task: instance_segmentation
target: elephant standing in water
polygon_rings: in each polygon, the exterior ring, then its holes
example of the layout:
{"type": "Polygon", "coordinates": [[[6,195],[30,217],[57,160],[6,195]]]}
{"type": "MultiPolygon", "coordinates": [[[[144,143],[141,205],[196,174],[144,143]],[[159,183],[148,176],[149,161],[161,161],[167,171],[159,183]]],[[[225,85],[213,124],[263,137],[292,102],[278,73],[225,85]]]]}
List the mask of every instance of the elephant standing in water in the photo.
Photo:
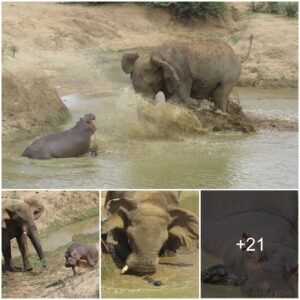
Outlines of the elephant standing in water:
{"type": "Polygon", "coordinates": [[[188,45],[176,42],[168,42],[157,48],[149,54],[143,55],[136,53],[128,53],[123,55],[122,60],[122,68],[125,73],[130,75],[133,86],[136,92],[152,98],[160,91],[164,93],[166,98],[176,103],[186,103],[189,97],[197,99],[207,99],[212,101],[217,108],[225,112],[227,108],[227,104],[229,95],[238,80],[241,70],[241,64],[247,60],[249,56],[253,38],[253,34],[250,37],[250,44],[247,55],[244,59],[240,59],[229,45],[219,40],[211,39],[202,41],[195,45],[188,45]]]}
{"type": "Polygon", "coordinates": [[[17,271],[21,268],[17,268],[13,265],[11,251],[11,239],[16,238],[22,257],[25,271],[31,271],[32,267],[28,259],[29,258],[29,254],[27,242],[27,236],[30,239],[38,255],[44,266],[45,266],[45,258],[39,237],[37,228],[35,222],[42,214],[44,211],[44,207],[38,200],[32,199],[28,199],[23,202],[14,202],[2,205],[2,249],[5,265],[5,270],[12,271],[17,271]]]}
{"type": "Polygon", "coordinates": [[[113,244],[115,251],[125,262],[122,270],[122,274],[128,271],[137,274],[148,274],[155,273],[158,265],[159,256],[174,253],[182,246],[191,250],[197,248],[199,239],[198,224],[198,217],[192,213],[178,206],[180,192],[175,192],[157,191],[159,192],[108,191],[105,202],[105,208],[108,215],[107,219],[102,222],[102,237],[108,245],[113,244]]]}

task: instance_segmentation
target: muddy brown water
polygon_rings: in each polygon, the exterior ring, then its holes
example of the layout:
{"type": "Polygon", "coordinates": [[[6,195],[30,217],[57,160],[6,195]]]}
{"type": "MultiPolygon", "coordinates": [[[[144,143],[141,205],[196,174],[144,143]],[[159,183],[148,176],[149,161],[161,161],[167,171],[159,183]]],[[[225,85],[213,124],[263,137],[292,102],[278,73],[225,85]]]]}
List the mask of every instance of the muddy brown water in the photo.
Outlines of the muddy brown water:
{"type": "MultiPolygon", "coordinates": [[[[150,284],[140,277],[131,275],[120,275],[120,273],[113,277],[109,277],[105,280],[102,281],[101,297],[106,298],[199,298],[199,257],[197,252],[189,253],[182,251],[173,257],[161,257],[158,266],[157,271],[152,277],[156,280],[160,280],[163,284],[157,287],[150,284]]],[[[182,192],[180,199],[180,206],[193,212],[198,215],[199,213],[199,201],[197,192],[182,192]]]]}
{"type": "MultiPolygon", "coordinates": [[[[68,244],[72,242],[72,238],[76,235],[81,234],[86,235],[94,233],[99,232],[99,217],[94,217],[89,219],[82,221],[77,222],[63,227],[50,234],[45,237],[41,236],[41,243],[44,251],[52,251],[60,247],[68,244]]],[[[20,256],[20,252],[18,248],[17,243],[14,241],[12,245],[12,257],[16,257],[20,256]]],[[[32,253],[36,253],[31,243],[32,242],[28,242],[29,252],[32,253]]],[[[65,253],[60,254],[63,256],[65,253]]]]}
{"type": "MultiPolygon", "coordinates": [[[[92,112],[97,116],[96,125],[98,129],[94,137],[98,147],[98,156],[94,157],[87,155],[79,158],[61,159],[54,159],[46,161],[37,161],[19,156],[30,141],[25,141],[12,148],[3,147],[3,188],[10,188],[171,188],[262,188],[266,189],[279,188],[297,188],[298,180],[297,174],[298,154],[298,132],[283,130],[260,129],[256,134],[230,133],[218,133],[202,134],[201,123],[187,109],[160,102],[155,107],[133,93],[129,77],[124,74],[119,66],[122,53],[116,52],[101,53],[97,67],[102,76],[112,86],[104,92],[94,92],[86,94],[65,95],[62,99],[72,114],[72,119],[64,128],[71,128],[82,114],[92,112]],[[138,117],[143,110],[144,120],[138,117]]],[[[297,121],[298,113],[297,90],[289,89],[264,90],[252,88],[237,89],[241,105],[247,114],[263,119],[276,119],[290,121],[297,121]]]]}

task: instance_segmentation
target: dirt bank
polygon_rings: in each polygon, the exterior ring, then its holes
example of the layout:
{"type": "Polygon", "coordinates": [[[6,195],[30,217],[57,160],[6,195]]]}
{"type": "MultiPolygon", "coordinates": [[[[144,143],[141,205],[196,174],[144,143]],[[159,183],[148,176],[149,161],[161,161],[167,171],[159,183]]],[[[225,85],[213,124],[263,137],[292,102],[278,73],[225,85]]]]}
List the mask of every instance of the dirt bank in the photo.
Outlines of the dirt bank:
{"type": "MultiPolygon", "coordinates": [[[[64,253],[71,242],[52,251],[45,251],[45,255],[47,263],[46,268],[42,268],[35,253],[30,255],[30,260],[34,270],[30,272],[20,272],[16,273],[4,272],[2,276],[2,295],[6,298],[14,298],[56,297],[86,298],[84,297],[97,298],[99,291],[99,272],[98,268],[93,269],[87,268],[79,268],[80,277],[73,278],[73,273],[71,269],[64,267],[65,258],[64,253]]],[[[39,231],[41,236],[45,238],[49,234],[57,231],[58,228],[63,228],[67,224],[71,224],[94,216],[98,217],[99,209],[98,203],[99,199],[97,192],[3,192],[3,201],[22,201],[25,199],[34,197],[40,200],[45,205],[45,211],[40,218],[36,221],[36,225],[39,231]]],[[[79,242],[94,245],[98,248],[99,242],[99,232],[91,234],[77,234],[72,237],[72,242],[79,242]]],[[[21,257],[14,257],[14,263],[18,266],[22,266],[22,262],[21,257]]],[[[12,248],[17,250],[16,240],[12,240],[12,248]]]]}
{"type": "Polygon", "coordinates": [[[17,191],[11,192],[5,191],[2,197],[4,203],[11,201],[23,201],[26,199],[35,198],[42,202],[45,208],[44,214],[35,222],[40,232],[41,231],[45,231],[51,229],[57,228],[61,225],[69,223],[83,219],[89,215],[89,211],[98,211],[98,205],[99,199],[98,192],[81,192],[79,191],[73,192],[38,191],[31,191],[21,192],[17,191]]]}
{"type": "Polygon", "coordinates": [[[58,101],[55,89],[60,96],[80,92],[103,92],[110,87],[110,83],[101,71],[95,53],[99,50],[111,50],[115,51],[134,48],[154,47],[167,40],[191,40],[196,42],[202,38],[215,37],[227,41],[242,58],[245,54],[248,46],[248,37],[252,32],[255,37],[250,58],[243,66],[238,85],[269,87],[297,86],[298,79],[297,74],[297,20],[269,14],[248,14],[246,4],[235,4],[236,10],[233,16],[229,15],[227,21],[206,21],[192,20],[188,23],[178,20],[162,9],[152,9],[132,3],[105,4],[98,6],[90,6],[79,4],[40,3],[3,3],[3,38],[4,46],[3,57],[4,75],[3,104],[4,122],[3,133],[5,142],[23,138],[28,138],[28,134],[37,134],[41,127],[48,131],[49,119],[54,120],[55,125],[65,119],[66,108],[58,101]],[[9,86],[14,86],[15,93],[9,92],[9,86]],[[30,112],[27,111],[30,103],[30,112]]]}

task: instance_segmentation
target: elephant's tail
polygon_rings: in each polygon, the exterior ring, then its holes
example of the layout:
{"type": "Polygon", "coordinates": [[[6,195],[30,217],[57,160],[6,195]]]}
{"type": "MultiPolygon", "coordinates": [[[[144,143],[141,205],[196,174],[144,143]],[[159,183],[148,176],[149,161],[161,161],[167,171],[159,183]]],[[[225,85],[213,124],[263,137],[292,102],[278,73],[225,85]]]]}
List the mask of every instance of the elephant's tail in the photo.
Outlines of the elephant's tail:
{"type": "Polygon", "coordinates": [[[242,64],[243,63],[249,58],[252,45],[253,38],[253,34],[252,33],[249,37],[250,44],[249,47],[248,52],[245,58],[241,59],[242,64]]]}

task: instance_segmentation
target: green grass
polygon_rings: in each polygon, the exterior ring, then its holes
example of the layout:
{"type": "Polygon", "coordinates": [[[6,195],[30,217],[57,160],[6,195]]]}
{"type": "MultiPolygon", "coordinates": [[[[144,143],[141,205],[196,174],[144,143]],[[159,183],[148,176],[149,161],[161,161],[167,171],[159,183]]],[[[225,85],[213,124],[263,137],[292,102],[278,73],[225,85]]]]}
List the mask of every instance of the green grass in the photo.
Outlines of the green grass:
{"type": "Polygon", "coordinates": [[[50,224],[46,229],[41,232],[41,236],[45,237],[46,236],[52,233],[65,226],[69,225],[88,219],[99,216],[99,207],[93,207],[95,208],[90,208],[81,212],[80,212],[76,210],[64,210],[63,209],[62,214],[69,218],[65,221],[56,221],[50,224]]]}
{"type": "Polygon", "coordinates": [[[49,115],[46,119],[46,125],[47,125],[52,128],[54,128],[60,131],[63,130],[63,125],[67,123],[71,118],[71,116],[69,112],[63,112],[61,113],[57,113],[49,115]]]}
{"type": "Polygon", "coordinates": [[[108,255],[103,254],[101,257],[101,276],[102,280],[105,280],[109,278],[115,273],[116,267],[116,266],[111,256],[111,255],[106,254],[108,255]]]}
{"type": "Polygon", "coordinates": [[[234,33],[231,37],[232,42],[235,44],[236,44],[240,41],[242,37],[242,33],[241,32],[238,32],[234,33]]]}

